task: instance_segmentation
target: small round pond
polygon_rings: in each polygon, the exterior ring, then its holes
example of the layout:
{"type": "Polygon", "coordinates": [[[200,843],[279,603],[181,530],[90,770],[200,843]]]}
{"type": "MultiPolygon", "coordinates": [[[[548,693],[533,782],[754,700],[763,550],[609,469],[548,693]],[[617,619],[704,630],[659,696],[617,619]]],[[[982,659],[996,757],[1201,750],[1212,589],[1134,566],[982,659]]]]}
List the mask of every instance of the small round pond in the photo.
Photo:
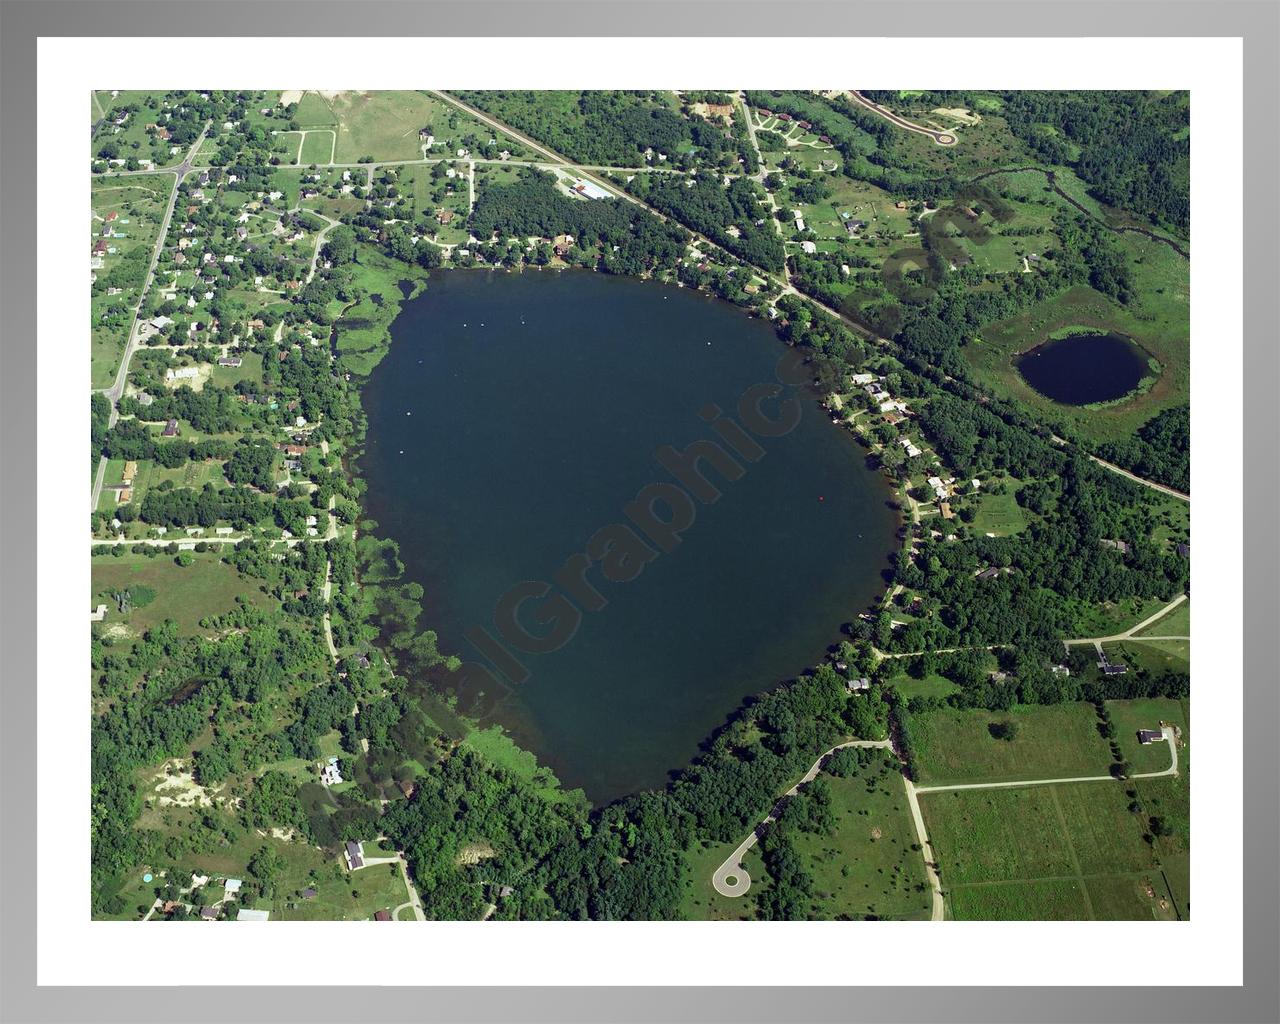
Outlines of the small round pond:
{"type": "Polygon", "coordinates": [[[1113,401],[1123,397],[1136,388],[1148,371],[1148,362],[1145,353],[1127,337],[1113,333],[1078,333],[1048,341],[1025,352],[1016,358],[1016,367],[1027,383],[1039,393],[1056,402],[1078,406],[1113,401]]]}

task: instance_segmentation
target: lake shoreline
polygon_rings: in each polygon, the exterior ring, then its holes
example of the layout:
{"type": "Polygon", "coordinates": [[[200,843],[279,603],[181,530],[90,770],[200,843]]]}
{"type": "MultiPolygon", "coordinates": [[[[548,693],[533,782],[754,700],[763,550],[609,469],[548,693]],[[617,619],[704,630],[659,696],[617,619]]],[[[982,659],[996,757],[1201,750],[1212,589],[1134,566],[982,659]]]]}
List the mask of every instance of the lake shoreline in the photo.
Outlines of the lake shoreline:
{"type": "MultiPolygon", "coordinates": [[[[823,643],[811,647],[802,664],[795,664],[792,670],[776,673],[768,682],[745,693],[713,720],[709,721],[689,750],[690,757],[664,766],[663,777],[669,781],[670,776],[685,768],[697,758],[700,751],[710,739],[741,713],[742,709],[749,705],[755,694],[772,690],[822,662],[828,650],[842,639],[842,627],[827,631],[823,643]]],[[[519,746],[540,748],[539,761],[544,764],[550,763],[555,771],[555,750],[547,757],[547,743],[539,739],[528,724],[522,725],[510,711],[503,713],[493,708],[480,708],[481,713],[477,715],[470,714],[471,708],[464,708],[459,715],[470,727],[480,728],[500,721],[519,746]]],[[[882,602],[886,589],[883,574],[896,550],[896,540],[890,539],[884,551],[885,558],[881,562],[863,603],[842,606],[840,619],[845,623],[853,621],[863,611],[875,611],[882,602]]],[[[892,505],[893,491],[886,479],[876,473],[876,485],[883,493],[884,504],[893,508],[887,536],[895,539],[901,526],[901,511],[892,505]]],[[[361,449],[354,457],[348,471],[368,483],[368,463],[369,437],[365,436],[361,449]]],[[[862,464],[866,455],[846,432],[840,431],[832,434],[845,449],[848,456],[856,459],[862,464]]],[[[414,531],[398,529],[388,524],[376,526],[372,533],[380,536],[392,538],[398,552],[402,549],[402,535],[414,531]]],[[[827,417],[817,418],[821,410],[817,393],[807,387],[803,389],[811,417],[814,421],[826,425],[827,417]]],[[[361,382],[361,398],[367,424],[371,409],[369,404],[370,386],[379,387],[372,372],[370,377],[361,382]]],[[[422,603],[423,609],[422,623],[429,628],[438,628],[441,624],[436,615],[432,614],[431,600],[428,596],[422,603]]],[[[776,331],[771,328],[768,332],[770,348],[775,356],[783,356],[791,349],[777,337],[776,331]]],[[[381,525],[387,517],[380,515],[377,506],[371,507],[368,492],[361,499],[365,517],[377,519],[381,525]]],[[[632,792],[663,786],[664,782],[654,778],[652,784],[626,789],[610,795],[606,803],[632,792]]],[[[768,325],[761,320],[744,314],[741,324],[753,324],[755,330],[768,325]]],[[[461,280],[450,275],[432,274],[431,279],[436,282],[461,280]]],[[[504,275],[490,274],[489,282],[518,278],[523,275],[504,275]]],[[[397,316],[386,327],[389,336],[394,328],[402,324],[401,316],[397,316]]],[[[674,285],[660,285],[655,282],[642,282],[634,280],[635,285],[643,283],[645,287],[665,287],[674,289],[674,285]]],[[[378,359],[378,366],[392,349],[392,338],[378,359]]],[[[437,672],[431,688],[441,688],[445,682],[437,672]]],[[[446,643],[448,630],[441,630],[442,637],[441,650],[454,646],[446,643]]],[[[603,283],[615,276],[595,274],[590,278],[603,283]]],[[[556,278],[568,276],[582,279],[587,275],[566,275],[557,272],[556,278]]],[[[706,303],[698,305],[719,309],[720,303],[706,303]]],[[[725,312],[739,308],[727,303],[724,307],[725,312]]],[[[691,289],[684,293],[692,298],[698,292],[691,289]]],[[[477,275],[464,275],[481,280],[477,275]]],[[[715,298],[708,293],[705,298],[715,298]]]]}

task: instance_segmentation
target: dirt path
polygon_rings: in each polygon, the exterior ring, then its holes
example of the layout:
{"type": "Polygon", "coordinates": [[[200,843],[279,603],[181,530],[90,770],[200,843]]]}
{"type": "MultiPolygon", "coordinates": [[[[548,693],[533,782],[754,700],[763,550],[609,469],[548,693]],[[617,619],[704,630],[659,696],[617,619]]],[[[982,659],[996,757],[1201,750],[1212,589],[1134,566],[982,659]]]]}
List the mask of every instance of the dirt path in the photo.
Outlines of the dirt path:
{"type": "Polygon", "coordinates": [[[943,921],[945,917],[945,901],[936,867],[936,855],[929,840],[922,812],[917,797],[919,791],[911,779],[904,774],[903,778],[911,816],[924,862],[927,879],[932,895],[931,921],[943,921]]]}
{"type": "Polygon", "coordinates": [[[1182,593],[1165,606],[1124,632],[1104,637],[1067,639],[1062,642],[1067,646],[1093,645],[1100,650],[1102,644],[1116,642],[1131,639],[1137,640],[1152,639],[1190,639],[1186,637],[1138,637],[1134,635],[1162,618],[1183,603],[1188,600],[1188,594],[1182,593]]]}
{"type": "MultiPolygon", "coordinates": [[[[1117,782],[1116,776],[1107,775],[981,783],[970,783],[920,787],[915,788],[916,794],[925,794],[966,790],[1007,789],[1090,782],[1117,782]]],[[[1171,755],[1170,767],[1159,771],[1130,774],[1127,779],[1146,779],[1167,777],[1178,775],[1179,762],[1175,735],[1171,726],[1163,726],[1162,731],[1164,741],[1168,743],[1171,755]]]]}

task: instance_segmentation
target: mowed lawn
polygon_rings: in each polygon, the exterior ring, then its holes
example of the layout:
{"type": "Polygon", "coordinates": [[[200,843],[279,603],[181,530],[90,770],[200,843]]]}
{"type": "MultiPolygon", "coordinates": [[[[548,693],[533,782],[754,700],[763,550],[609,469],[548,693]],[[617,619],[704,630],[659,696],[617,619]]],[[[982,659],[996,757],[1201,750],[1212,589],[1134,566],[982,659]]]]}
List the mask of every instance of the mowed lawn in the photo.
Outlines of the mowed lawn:
{"type": "MultiPolygon", "coordinates": [[[[400,867],[396,864],[373,865],[349,873],[339,859],[330,859],[317,868],[315,861],[321,857],[320,851],[304,846],[308,854],[291,856],[288,868],[276,885],[272,908],[272,920],[370,920],[378,910],[390,911],[409,900],[400,867]],[[303,899],[300,892],[309,887],[317,889],[316,897],[303,899]]],[[[366,843],[366,856],[387,856],[370,843],[366,843]]],[[[292,843],[291,848],[302,844],[292,843]]]]}
{"type": "Polygon", "coordinates": [[[173,556],[163,552],[152,557],[130,553],[122,556],[102,555],[92,557],[92,607],[104,602],[108,609],[104,626],[124,625],[132,632],[139,634],[167,619],[175,620],[181,634],[204,634],[198,623],[205,617],[224,614],[236,608],[236,598],[242,596],[250,603],[265,607],[273,602],[260,581],[241,576],[235,568],[222,562],[218,553],[191,553],[196,561],[189,567],[178,566],[173,556]],[[121,616],[110,594],[137,585],[148,587],[155,592],[155,599],[121,616]]]}
{"type": "Polygon", "coordinates": [[[1186,747],[1189,737],[1189,701],[1164,698],[1108,701],[1106,705],[1116,729],[1116,740],[1126,758],[1138,773],[1161,771],[1170,766],[1170,753],[1167,743],[1141,744],[1136,736],[1139,729],[1158,729],[1161,722],[1168,722],[1181,730],[1183,746],[1179,750],[1180,772],[1184,769],[1187,755],[1186,747]]]}
{"type": "Polygon", "coordinates": [[[331,164],[335,143],[335,134],[333,130],[309,130],[302,143],[300,164],[304,165],[317,164],[331,164]]]}
{"type": "Polygon", "coordinates": [[[1021,482],[1011,479],[1006,482],[1009,490],[1003,494],[983,493],[978,500],[976,516],[970,526],[973,533],[981,535],[1008,536],[1015,534],[1026,528],[1027,524],[1026,513],[1018,503],[1016,496],[1021,482]]]}
{"type": "Polygon", "coordinates": [[[1088,919],[1163,920],[1179,916],[1159,861],[1145,839],[1145,816],[1130,810],[1126,785],[1110,781],[1007,789],[957,791],[922,795],[921,803],[952,917],[960,919],[1088,919]]]}
{"type": "Polygon", "coordinates": [[[912,717],[912,731],[917,750],[918,784],[924,786],[963,783],[1051,779],[1106,775],[1112,762],[1108,744],[1099,731],[1096,711],[1092,705],[1083,702],[1048,706],[1018,706],[1006,712],[945,708],[912,717]],[[1016,724],[1016,736],[1010,740],[994,737],[990,728],[1008,722],[1016,724]]]}
{"type": "Polygon", "coordinates": [[[1190,672],[1190,640],[1167,640],[1133,639],[1117,643],[1105,644],[1104,648],[1109,657],[1135,667],[1143,667],[1158,675],[1167,672],[1190,672]]]}

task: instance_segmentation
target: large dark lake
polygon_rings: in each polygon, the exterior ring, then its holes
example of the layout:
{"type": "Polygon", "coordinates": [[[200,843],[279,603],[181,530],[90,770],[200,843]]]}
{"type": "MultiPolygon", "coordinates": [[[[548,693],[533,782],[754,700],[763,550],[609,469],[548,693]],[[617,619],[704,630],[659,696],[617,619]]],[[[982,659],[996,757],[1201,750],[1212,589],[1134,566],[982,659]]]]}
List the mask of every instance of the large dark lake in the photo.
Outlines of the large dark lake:
{"type": "MultiPolygon", "coordinates": [[[[623,508],[647,485],[677,481],[654,457],[660,447],[716,437],[699,414],[713,402],[736,420],[739,398],[754,384],[776,381],[775,369],[787,350],[768,325],[729,305],[683,289],[587,272],[503,274],[455,271],[434,273],[424,294],[406,303],[392,328],[394,343],[364,392],[371,427],[361,468],[369,486],[366,505],[381,534],[398,541],[407,574],[425,588],[423,623],[439,632],[442,650],[487,665],[463,634],[476,625],[498,637],[494,610],[503,594],[522,581],[554,581],[557,570],[601,528],[628,521],[623,508]]],[[[657,784],[696,755],[699,745],[743,700],[817,664],[848,622],[879,596],[898,524],[888,485],[865,465],[863,452],[803,389],[791,388],[762,407],[773,418],[788,397],[802,410],[797,426],[781,437],[754,436],[765,453],[734,481],[701,464],[722,498],[696,507],[696,517],[670,553],[660,553],[630,582],[608,582],[597,565],[586,574],[608,605],[584,614],[575,635],[552,654],[516,653],[531,675],[498,701],[479,705],[484,721],[501,723],[570,787],[581,787],[597,802],[657,784]]],[[[563,589],[555,584],[548,596],[526,602],[519,620],[534,634],[548,631],[535,618],[563,589]]]]}
{"type": "Polygon", "coordinates": [[[1132,391],[1147,373],[1148,367],[1146,355],[1128,338],[1114,334],[1076,334],[1044,343],[1020,355],[1016,361],[1017,370],[1034,389],[1054,401],[1072,405],[1085,405],[1118,399],[1132,391]]]}

